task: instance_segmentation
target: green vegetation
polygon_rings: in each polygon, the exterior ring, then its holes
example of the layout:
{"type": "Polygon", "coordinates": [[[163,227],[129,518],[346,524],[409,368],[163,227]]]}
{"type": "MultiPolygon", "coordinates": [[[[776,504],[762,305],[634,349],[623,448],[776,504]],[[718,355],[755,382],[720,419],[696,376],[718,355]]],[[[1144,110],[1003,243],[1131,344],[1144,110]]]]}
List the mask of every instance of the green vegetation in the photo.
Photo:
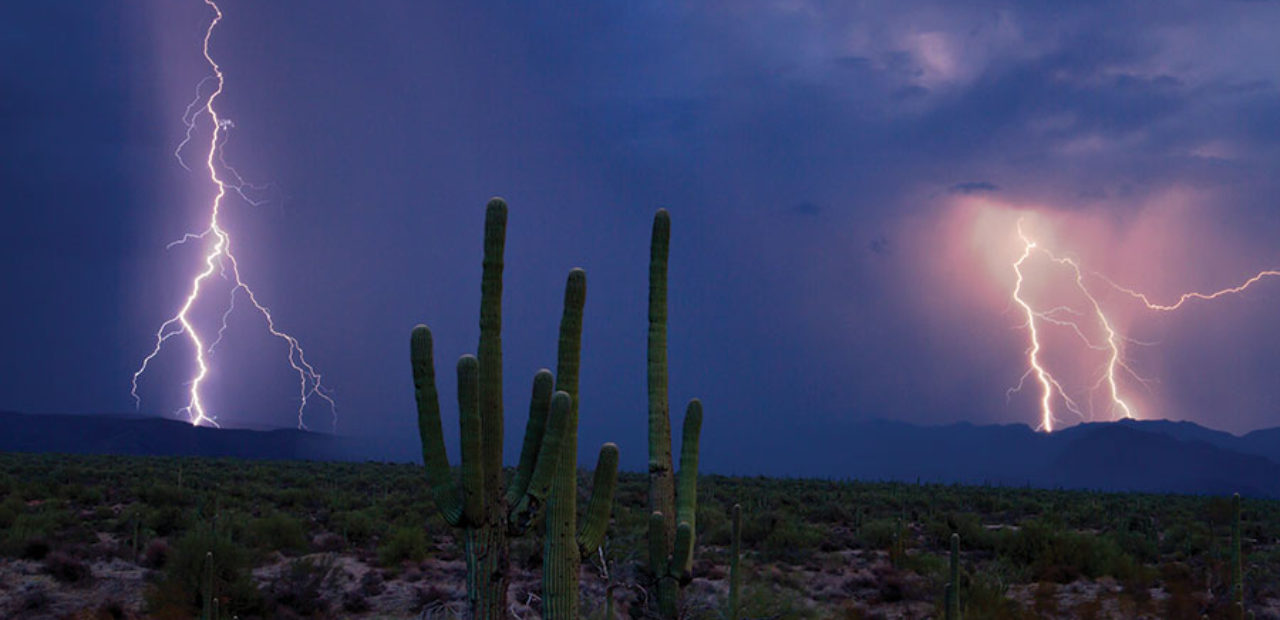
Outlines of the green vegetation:
{"type": "MultiPolygon", "coordinates": [[[[1234,608],[1232,565],[1238,539],[1243,605],[1260,616],[1267,599],[1280,598],[1280,501],[1241,499],[1239,537],[1233,537],[1233,498],[957,486],[704,476],[699,481],[699,521],[706,527],[696,577],[686,589],[684,606],[691,618],[720,618],[727,605],[732,562],[733,504],[741,504],[739,617],[857,617],[882,607],[913,610],[916,615],[944,616],[946,584],[956,579],[960,618],[1022,618],[1093,613],[1082,599],[1136,616],[1229,618],[1234,608]],[[948,561],[952,532],[961,536],[955,576],[948,561]],[[891,566],[889,551],[901,541],[903,559],[891,566]],[[802,531],[806,545],[781,552],[802,531]]],[[[225,617],[329,616],[391,615],[378,610],[399,582],[418,598],[394,608],[402,617],[428,609],[463,609],[465,575],[459,568],[465,543],[438,513],[420,465],[240,461],[220,459],[0,454],[0,512],[6,561],[47,562],[47,573],[71,589],[102,578],[86,577],[80,567],[114,559],[146,566],[148,616],[199,618],[207,590],[225,617]],[[156,514],[176,514],[164,535],[155,530],[156,514]],[[212,588],[203,589],[209,552],[215,569],[212,588]]],[[[619,617],[635,617],[641,605],[648,525],[647,473],[620,473],[610,530],[600,553],[607,560],[619,617]]],[[[523,577],[510,600],[521,603],[540,591],[541,546],[526,538],[513,560],[513,571],[523,577]]],[[[583,618],[604,611],[604,580],[594,567],[583,566],[583,618]]],[[[588,486],[590,472],[579,472],[578,485],[588,486]]]]}

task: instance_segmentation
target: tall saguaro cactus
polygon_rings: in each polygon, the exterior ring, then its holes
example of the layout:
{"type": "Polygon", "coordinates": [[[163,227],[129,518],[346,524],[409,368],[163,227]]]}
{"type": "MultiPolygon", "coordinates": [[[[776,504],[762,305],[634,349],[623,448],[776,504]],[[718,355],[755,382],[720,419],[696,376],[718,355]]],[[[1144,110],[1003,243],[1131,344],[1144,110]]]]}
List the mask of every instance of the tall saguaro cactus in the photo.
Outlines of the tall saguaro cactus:
{"type": "Polygon", "coordinates": [[[666,618],[676,618],[680,588],[690,581],[696,530],[696,497],[698,445],[702,419],[702,405],[696,398],[688,404],[683,427],[680,468],[677,481],[672,456],[668,393],[667,355],[667,284],[670,225],[669,213],[661,208],[655,215],[651,237],[648,346],[649,452],[649,495],[651,514],[649,533],[650,569],[657,583],[659,612],[666,618]]]}
{"type": "Polygon", "coordinates": [[[599,452],[591,496],[581,528],[577,519],[577,468],[578,390],[583,309],[586,290],[585,271],[575,269],[570,272],[566,286],[563,312],[560,327],[555,395],[552,402],[553,411],[558,408],[565,410],[565,421],[556,474],[552,483],[547,511],[543,575],[543,616],[549,620],[576,620],[579,616],[579,573],[582,559],[601,546],[609,521],[617,482],[618,448],[614,443],[605,443],[599,452]]]}
{"type": "Polygon", "coordinates": [[[454,482],[445,450],[434,368],[432,334],[424,324],[414,327],[411,337],[411,356],[424,465],[435,503],[448,524],[463,529],[468,575],[467,586],[471,618],[487,620],[505,618],[510,562],[508,536],[522,534],[545,504],[559,460],[568,414],[567,407],[551,408],[553,380],[550,371],[542,370],[535,376],[529,417],[519,467],[504,494],[502,468],[503,420],[501,343],[501,294],[507,206],[497,197],[487,204],[484,240],[479,356],[464,355],[457,364],[459,414],[461,430],[461,484],[454,482]]]}

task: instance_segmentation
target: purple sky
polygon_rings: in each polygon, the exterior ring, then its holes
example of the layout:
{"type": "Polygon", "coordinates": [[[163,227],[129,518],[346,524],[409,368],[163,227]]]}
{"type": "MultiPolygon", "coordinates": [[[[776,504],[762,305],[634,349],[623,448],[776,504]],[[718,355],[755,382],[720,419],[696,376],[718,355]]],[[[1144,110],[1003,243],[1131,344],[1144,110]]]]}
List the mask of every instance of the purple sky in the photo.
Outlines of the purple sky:
{"type": "MultiPolygon", "coordinates": [[[[504,324],[509,455],[516,452],[532,373],[552,364],[564,277],[576,265],[589,273],[582,376],[581,452],[615,440],[629,469],[644,459],[647,252],[651,214],[661,206],[672,212],[670,357],[673,412],[694,395],[706,402],[705,444],[724,447],[733,437],[785,437],[793,425],[839,430],[842,421],[881,417],[923,423],[1038,423],[1036,394],[1005,395],[1025,371],[1023,318],[1010,305],[1008,255],[983,253],[1017,237],[975,237],[984,213],[1036,212],[1053,224],[1054,250],[1158,295],[1226,286],[1280,261],[1280,3],[788,2],[541,4],[260,2],[228,0],[212,48],[228,79],[219,112],[234,121],[225,158],[251,181],[270,183],[263,206],[229,202],[226,213],[245,277],[322,372],[339,405],[339,431],[386,437],[391,452],[416,446],[407,340],[414,323],[432,325],[441,376],[476,345],[483,205],[494,194],[510,201],[504,324]]],[[[164,247],[205,222],[212,186],[174,160],[184,107],[207,72],[198,46],[211,13],[199,1],[154,0],[128,4],[35,3],[12,8],[0,24],[1,260],[0,408],[39,412],[130,411],[129,378],[199,266],[199,247],[164,247]]],[[[1236,298],[1158,318],[1124,310],[1134,367],[1150,384],[1129,386],[1147,417],[1187,419],[1235,433],[1280,424],[1280,332],[1273,321],[1279,278],[1236,298]]],[[[247,312],[233,319],[206,393],[221,422],[233,426],[290,426],[295,390],[280,347],[247,312]]],[[[142,382],[143,412],[170,416],[182,403],[189,353],[179,345],[163,354],[142,382]]],[[[761,457],[724,451],[708,468],[725,471],[761,457]]],[[[442,402],[452,412],[453,387],[444,380],[442,402]]]]}

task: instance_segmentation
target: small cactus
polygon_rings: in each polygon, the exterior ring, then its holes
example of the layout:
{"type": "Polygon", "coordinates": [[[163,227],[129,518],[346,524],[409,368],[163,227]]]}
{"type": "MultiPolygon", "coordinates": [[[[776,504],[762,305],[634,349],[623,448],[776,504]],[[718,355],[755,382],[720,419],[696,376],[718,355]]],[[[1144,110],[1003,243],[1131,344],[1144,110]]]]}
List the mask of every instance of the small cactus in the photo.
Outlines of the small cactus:
{"type": "Polygon", "coordinates": [[[730,560],[729,607],[728,620],[738,620],[740,616],[741,586],[741,517],[742,509],[740,504],[734,504],[732,511],[731,543],[730,560]]]}
{"type": "Polygon", "coordinates": [[[959,594],[959,533],[952,533],[950,540],[949,582],[946,587],[946,620],[959,620],[960,615],[959,594]]]}
{"type": "Polygon", "coordinates": [[[1240,619],[1244,619],[1243,573],[1241,543],[1241,498],[1237,492],[1232,499],[1231,551],[1230,566],[1230,598],[1233,608],[1233,615],[1240,619]]]}
{"type": "Polygon", "coordinates": [[[212,551],[207,551],[205,558],[205,573],[202,583],[201,592],[203,603],[202,602],[201,620],[216,620],[217,616],[215,607],[216,599],[214,595],[214,574],[215,570],[212,551]]]}

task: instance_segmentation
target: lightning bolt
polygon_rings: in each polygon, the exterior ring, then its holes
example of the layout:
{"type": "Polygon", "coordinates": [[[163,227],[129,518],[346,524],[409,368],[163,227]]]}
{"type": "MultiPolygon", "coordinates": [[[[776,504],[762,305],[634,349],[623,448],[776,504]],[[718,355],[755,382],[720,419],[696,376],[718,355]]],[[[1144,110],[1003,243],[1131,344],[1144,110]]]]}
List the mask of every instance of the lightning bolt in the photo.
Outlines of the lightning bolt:
{"type": "Polygon", "coordinates": [[[1117,374],[1121,370],[1132,372],[1122,355],[1121,341],[1125,339],[1119,334],[1097,300],[1085,285],[1083,273],[1078,263],[1070,258],[1057,256],[1040,246],[1026,234],[1019,219],[1016,232],[1024,245],[1022,253],[1013,265],[1016,277],[1012,299],[1025,315],[1030,344],[1027,350],[1028,370],[1019,382],[1007,395],[1021,390],[1028,376],[1034,375],[1041,388],[1039,430],[1052,432],[1056,419],[1053,412],[1053,402],[1055,394],[1062,400],[1065,408],[1083,419],[1084,414],[1059,381],[1046,367],[1042,359],[1041,326],[1045,324],[1069,328],[1090,348],[1107,352],[1107,362],[1101,367],[1095,389],[1106,385],[1112,411],[1119,411],[1122,417],[1134,417],[1133,408],[1121,397],[1117,374]],[[1083,317],[1085,313],[1061,305],[1045,310],[1038,310],[1024,297],[1025,263],[1037,252],[1042,253],[1049,261],[1069,269],[1072,274],[1075,287],[1089,303],[1091,314],[1102,328],[1103,338],[1100,344],[1088,338],[1077,320],[1062,317],[1067,314],[1083,317]]]}
{"type": "Polygon", "coordinates": [[[132,376],[131,391],[136,407],[142,406],[138,391],[139,380],[167,342],[176,336],[185,335],[193,350],[195,372],[188,384],[188,404],[179,410],[195,427],[204,424],[217,427],[216,417],[207,409],[201,394],[202,386],[209,373],[209,358],[226,331],[228,318],[235,307],[236,293],[242,293],[249,303],[264,319],[268,333],[288,344],[287,362],[297,374],[299,383],[297,418],[298,428],[305,430],[304,411],[314,399],[322,400],[329,406],[335,431],[337,423],[336,404],[321,381],[321,375],[306,359],[304,350],[296,338],[278,328],[269,309],[259,301],[255,292],[242,278],[239,264],[231,249],[231,237],[218,221],[224,198],[232,191],[254,207],[262,203],[248,196],[245,189],[260,190],[264,188],[246,183],[239,173],[224,161],[222,147],[234,123],[219,116],[214,103],[224,89],[224,74],[210,52],[210,39],[224,15],[214,0],[202,0],[215,13],[205,32],[202,49],[204,57],[213,74],[198,82],[195,99],[187,106],[183,118],[187,133],[174,152],[182,168],[191,170],[182,157],[182,151],[194,140],[198,118],[208,116],[212,129],[204,162],[210,179],[217,191],[211,205],[208,226],[201,232],[189,233],[169,244],[167,248],[197,240],[209,243],[204,259],[204,268],[193,277],[188,294],[177,312],[161,324],[155,335],[155,345],[132,376]],[[231,284],[231,292],[215,338],[208,346],[189,315],[201,296],[202,288],[215,273],[231,284]],[[205,94],[210,83],[214,88],[205,94]]]}
{"type": "Polygon", "coordinates": [[[1280,270],[1263,270],[1236,286],[1226,288],[1210,293],[1193,292],[1181,294],[1176,301],[1170,304],[1161,304],[1152,302],[1146,294],[1134,290],[1117,284],[1101,275],[1099,277],[1118,290],[1133,297],[1141,302],[1150,310],[1167,312],[1179,309],[1187,302],[1193,300],[1201,300],[1205,301],[1214,300],[1227,295],[1241,293],[1254,284],[1264,279],[1280,275],[1280,270]]]}
{"type": "MultiPolygon", "coordinates": [[[[1024,232],[1022,219],[1018,219],[1016,230],[1023,245],[1022,253],[1012,265],[1016,276],[1011,298],[1024,314],[1029,343],[1026,351],[1027,369],[1016,386],[1007,391],[1007,398],[1024,388],[1029,377],[1034,377],[1040,388],[1040,422],[1038,430],[1052,431],[1057,420],[1054,414],[1054,400],[1061,400],[1065,409],[1084,419],[1084,414],[1061,383],[1046,366],[1042,358],[1042,329],[1050,325],[1070,329],[1090,349],[1105,352],[1107,361],[1098,369],[1098,378],[1093,387],[1094,391],[1104,389],[1113,416],[1132,418],[1136,416],[1135,408],[1123,397],[1118,375],[1125,374],[1145,385],[1149,382],[1137,374],[1124,358],[1122,345],[1127,342],[1144,344],[1125,337],[1118,331],[1098,300],[1086,285],[1085,272],[1075,259],[1057,256],[1041,246],[1024,232]],[[1075,290],[1088,302],[1087,313],[1064,305],[1039,310],[1026,298],[1024,288],[1026,263],[1038,252],[1049,261],[1069,270],[1075,290]],[[1090,338],[1077,320],[1091,316],[1100,327],[1101,338],[1090,338]]],[[[1208,293],[1200,292],[1182,293],[1171,303],[1158,303],[1145,293],[1118,284],[1098,272],[1089,274],[1139,302],[1148,310],[1160,312],[1176,311],[1192,300],[1209,301],[1240,293],[1262,280],[1280,275],[1280,270],[1262,270],[1237,285],[1208,293]]]]}

